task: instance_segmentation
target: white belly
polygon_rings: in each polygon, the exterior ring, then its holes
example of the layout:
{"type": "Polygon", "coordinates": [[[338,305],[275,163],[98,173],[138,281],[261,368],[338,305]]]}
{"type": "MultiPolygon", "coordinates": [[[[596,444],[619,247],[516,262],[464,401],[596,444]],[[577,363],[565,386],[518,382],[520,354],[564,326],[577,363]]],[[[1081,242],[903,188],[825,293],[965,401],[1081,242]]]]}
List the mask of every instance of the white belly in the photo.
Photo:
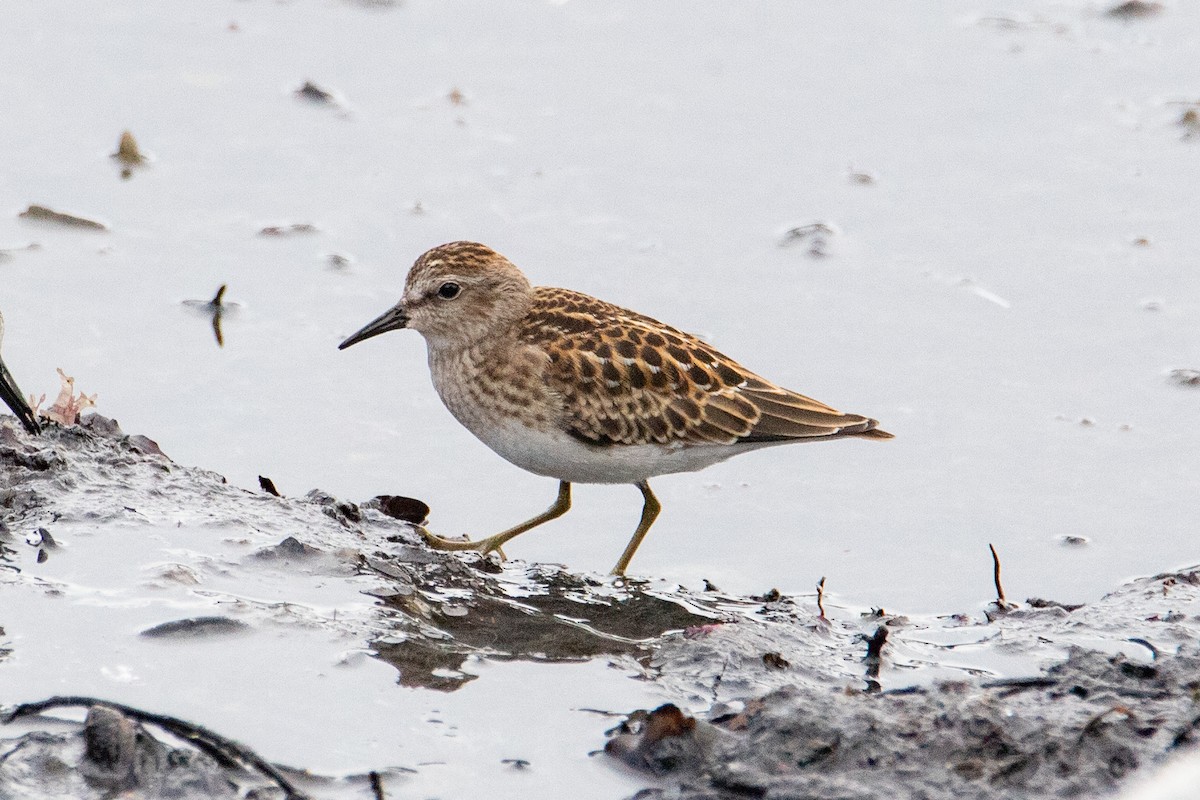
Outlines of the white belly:
{"type": "Polygon", "coordinates": [[[541,431],[516,423],[478,427],[460,419],[485,444],[508,461],[530,472],[574,483],[631,484],[641,482],[658,475],[699,470],[751,449],[756,449],[755,445],[727,446],[666,446],[657,444],[594,446],[588,445],[564,433],[541,431]]]}

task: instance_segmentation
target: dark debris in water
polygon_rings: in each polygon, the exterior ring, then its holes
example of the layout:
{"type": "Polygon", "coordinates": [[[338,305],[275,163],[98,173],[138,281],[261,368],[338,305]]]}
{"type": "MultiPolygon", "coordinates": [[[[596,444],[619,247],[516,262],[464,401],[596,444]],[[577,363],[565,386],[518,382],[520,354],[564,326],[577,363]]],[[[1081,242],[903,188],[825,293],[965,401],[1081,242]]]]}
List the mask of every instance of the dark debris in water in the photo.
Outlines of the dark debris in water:
{"type": "Polygon", "coordinates": [[[193,311],[210,319],[211,327],[218,347],[223,347],[224,341],[223,322],[227,314],[240,308],[240,303],[225,300],[228,284],[221,284],[211,300],[184,300],[183,305],[193,311]]]}
{"type": "Polygon", "coordinates": [[[408,497],[391,495],[380,495],[369,501],[367,505],[376,508],[389,517],[415,524],[420,524],[427,520],[431,510],[427,504],[420,500],[408,497]]]}
{"type": "Polygon", "coordinates": [[[167,639],[195,639],[246,632],[250,627],[245,623],[225,616],[200,616],[161,623],[142,631],[139,635],[146,638],[167,639]]]}
{"type": "Polygon", "coordinates": [[[292,224],[275,225],[263,227],[257,235],[270,238],[280,238],[301,235],[310,235],[318,232],[318,227],[310,223],[290,223],[292,224]]]}
{"type": "Polygon", "coordinates": [[[124,130],[120,136],[117,150],[109,156],[120,166],[120,174],[122,179],[127,180],[133,176],[135,169],[145,166],[148,161],[147,157],[142,153],[134,136],[129,130],[124,130]]]}
{"type": "Polygon", "coordinates": [[[305,81],[303,85],[294,92],[297,98],[319,105],[335,105],[335,99],[333,93],[319,86],[311,81],[305,81]]]}
{"type": "Polygon", "coordinates": [[[815,258],[822,258],[830,254],[831,241],[837,234],[836,228],[824,222],[815,222],[794,227],[785,232],[779,242],[780,247],[805,246],[808,257],[815,258]]]}
{"type": "Polygon", "coordinates": [[[1177,121],[1178,125],[1184,128],[1183,140],[1190,140],[1200,136],[1200,104],[1194,104],[1183,111],[1177,121]]]}
{"type": "Polygon", "coordinates": [[[1186,388],[1200,388],[1200,370],[1179,368],[1171,370],[1168,374],[1168,381],[1173,385],[1186,388]]]}
{"type": "Polygon", "coordinates": [[[98,221],[77,215],[58,211],[44,206],[34,204],[29,206],[26,210],[20,213],[19,217],[26,220],[81,230],[98,231],[103,232],[108,230],[108,226],[98,221]]]}
{"type": "Polygon", "coordinates": [[[1123,20],[1133,20],[1149,18],[1161,14],[1165,8],[1161,2],[1150,2],[1146,0],[1128,0],[1112,7],[1105,13],[1110,17],[1123,20]]]}

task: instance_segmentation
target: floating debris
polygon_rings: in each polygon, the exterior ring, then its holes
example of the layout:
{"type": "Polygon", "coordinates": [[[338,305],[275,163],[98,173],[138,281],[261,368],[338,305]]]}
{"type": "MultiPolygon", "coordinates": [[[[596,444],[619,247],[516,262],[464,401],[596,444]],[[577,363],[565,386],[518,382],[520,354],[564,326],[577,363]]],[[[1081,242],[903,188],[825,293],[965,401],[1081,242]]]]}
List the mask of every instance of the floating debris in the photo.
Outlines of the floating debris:
{"type": "Polygon", "coordinates": [[[1155,16],[1164,10],[1162,3],[1143,0],[1129,0],[1109,9],[1105,14],[1110,17],[1125,20],[1143,19],[1155,16]]]}
{"type": "Polygon", "coordinates": [[[791,247],[801,243],[807,245],[807,254],[814,258],[822,258],[829,254],[829,240],[837,234],[836,228],[821,221],[790,228],[783,235],[779,243],[780,247],[791,247]]]}
{"type": "Polygon", "coordinates": [[[335,98],[333,93],[320,87],[311,81],[305,81],[305,83],[293,93],[299,98],[315,104],[324,105],[337,105],[335,98]]]}
{"type": "Polygon", "coordinates": [[[44,206],[33,204],[17,216],[23,219],[73,228],[97,231],[109,231],[108,226],[95,220],[67,213],[56,211],[44,206]]]}
{"type": "Polygon", "coordinates": [[[246,632],[251,627],[242,621],[222,616],[202,616],[169,621],[141,631],[139,635],[146,638],[176,638],[197,638],[246,632]]]}
{"type": "Polygon", "coordinates": [[[331,269],[340,271],[348,268],[353,263],[353,259],[348,256],[336,253],[332,253],[327,255],[325,259],[326,265],[331,269]]]}
{"type": "Polygon", "coordinates": [[[149,159],[141,153],[134,135],[128,130],[124,130],[120,137],[117,151],[109,156],[121,164],[121,175],[122,179],[128,179],[132,176],[134,168],[144,166],[149,159]]]}
{"type": "Polygon", "coordinates": [[[1186,140],[1200,136],[1200,108],[1194,106],[1185,110],[1180,117],[1177,124],[1184,128],[1185,132],[1182,139],[1186,140]]]}
{"type": "Polygon", "coordinates": [[[1193,388],[1200,388],[1200,370],[1185,368],[1171,369],[1167,374],[1168,381],[1174,385],[1182,387],[1193,388]]]}
{"type": "Polygon", "coordinates": [[[215,339],[219,347],[223,347],[224,341],[222,324],[225,313],[240,308],[240,303],[224,301],[227,285],[223,283],[210,301],[188,300],[183,301],[183,305],[210,318],[215,339]]]}
{"type": "Polygon", "coordinates": [[[258,235],[266,237],[283,237],[297,235],[307,235],[317,233],[318,229],[315,225],[308,223],[294,223],[289,225],[269,226],[265,227],[260,230],[258,235]]]}
{"type": "Polygon", "coordinates": [[[859,171],[851,168],[848,175],[849,182],[853,184],[867,186],[877,184],[877,178],[874,174],[864,171],[859,171]]]}
{"type": "Polygon", "coordinates": [[[447,95],[447,99],[455,106],[462,106],[467,104],[467,99],[465,94],[455,86],[447,95]]]}

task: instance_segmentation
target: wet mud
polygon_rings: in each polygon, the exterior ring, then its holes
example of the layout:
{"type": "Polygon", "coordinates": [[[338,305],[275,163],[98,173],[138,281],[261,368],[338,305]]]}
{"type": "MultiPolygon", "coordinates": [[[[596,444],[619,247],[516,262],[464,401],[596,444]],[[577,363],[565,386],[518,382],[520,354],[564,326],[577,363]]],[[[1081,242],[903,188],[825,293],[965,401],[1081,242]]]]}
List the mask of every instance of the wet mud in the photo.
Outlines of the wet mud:
{"type": "MultiPolygon", "coordinates": [[[[49,423],[42,437],[27,435],[12,417],[0,417],[0,596],[23,588],[53,596],[63,589],[35,573],[78,543],[82,525],[94,536],[131,539],[164,525],[218,527],[246,545],[244,557],[221,566],[250,576],[270,571],[364,584],[370,614],[305,614],[305,602],[272,603],[248,590],[222,614],[184,616],[142,628],[136,635],[168,648],[204,637],[223,637],[233,654],[247,632],[266,625],[323,626],[361,645],[395,672],[398,685],[452,693],[478,677],[467,661],[606,662],[656,686],[672,703],[653,710],[608,709],[629,714],[597,747],[616,769],[631,767],[646,777],[642,797],[680,798],[1097,797],[1116,792],[1132,776],[1195,747],[1200,729],[1200,569],[1180,569],[1132,581],[1090,605],[1038,600],[933,617],[909,617],[773,592],[751,598],[570,572],[562,568],[430,551],[407,520],[428,512],[418,501],[395,496],[353,503],[316,491],[295,499],[237,488],[216,473],[177,465],[148,437],[126,435],[114,421],[93,414],[71,428],[49,423]]],[[[0,797],[158,797],[333,796],[334,783],[290,765],[301,789],[252,769],[241,750],[175,731],[149,708],[141,718],[113,698],[87,699],[88,719],[76,723],[21,710],[22,731],[0,728],[0,797]]],[[[204,588],[205,574],[180,565],[157,565],[156,579],[204,588]]],[[[337,786],[367,798],[382,779],[363,776],[337,786]]],[[[8,712],[46,698],[13,696],[0,688],[0,702],[8,712]]],[[[0,662],[20,655],[21,641],[0,637],[0,662]]]]}

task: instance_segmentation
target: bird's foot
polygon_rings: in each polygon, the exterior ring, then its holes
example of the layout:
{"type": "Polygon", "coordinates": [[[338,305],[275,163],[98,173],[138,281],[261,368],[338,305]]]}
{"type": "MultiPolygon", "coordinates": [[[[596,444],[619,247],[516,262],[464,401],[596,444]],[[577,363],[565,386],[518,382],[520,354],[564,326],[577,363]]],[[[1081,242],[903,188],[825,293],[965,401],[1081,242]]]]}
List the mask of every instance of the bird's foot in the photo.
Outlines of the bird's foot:
{"type": "Polygon", "coordinates": [[[460,539],[462,540],[448,539],[434,534],[422,526],[414,526],[429,546],[436,550],[455,551],[475,550],[485,555],[491,552],[496,552],[502,560],[507,559],[501,547],[501,543],[496,541],[498,537],[494,536],[478,540],[460,539]]]}

